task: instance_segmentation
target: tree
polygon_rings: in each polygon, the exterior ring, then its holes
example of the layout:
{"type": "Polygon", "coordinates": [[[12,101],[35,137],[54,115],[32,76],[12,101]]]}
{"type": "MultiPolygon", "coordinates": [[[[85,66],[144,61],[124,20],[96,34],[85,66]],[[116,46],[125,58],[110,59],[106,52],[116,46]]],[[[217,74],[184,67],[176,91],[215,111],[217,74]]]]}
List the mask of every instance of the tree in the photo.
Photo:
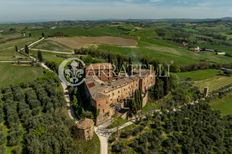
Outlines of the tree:
{"type": "Polygon", "coordinates": [[[43,60],[43,56],[41,51],[38,51],[37,53],[37,57],[40,62],[44,61],[43,60]]]}
{"type": "Polygon", "coordinates": [[[109,53],[107,56],[107,62],[110,63],[112,62],[111,55],[109,53]]]}
{"type": "Polygon", "coordinates": [[[133,58],[129,57],[128,62],[127,73],[130,77],[131,76],[133,72],[132,68],[133,70],[132,65],[132,59],[133,58]]]}
{"type": "Polygon", "coordinates": [[[1,131],[0,134],[0,145],[4,144],[5,142],[5,138],[3,133],[1,131]]]}
{"type": "Polygon", "coordinates": [[[163,98],[164,94],[164,83],[161,79],[157,78],[155,86],[154,85],[151,91],[152,98],[156,100],[163,98]]]}
{"type": "Polygon", "coordinates": [[[129,107],[132,113],[135,114],[137,113],[137,111],[135,99],[132,99],[129,105],[129,107]]]}
{"type": "Polygon", "coordinates": [[[26,54],[30,55],[29,54],[29,49],[28,45],[25,45],[24,49],[26,54]]]}
{"type": "Polygon", "coordinates": [[[75,95],[73,97],[72,105],[74,109],[75,114],[78,115],[79,115],[78,109],[79,109],[78,101],[75,95]]]}
{"type": "Polygon", "coordinates": [[[136,90],[135,92],[135,96],[136,106],[137,110],[141,110],[142,108],[142,100],[143,102],[142,94],[140,90],[136,90]]]}
{"type": "Polygon", "coordinates": [[[147,57],[142,57],[144,58],[140,58],[142,59],[140,60],[142,64],[142,68],[147,69],[149,69],[149,58],[147,57]]]}
{"type": "Polygon", "coordinates": [[[15,49],[15,51],[18,52],[18,48],[16,44],[15,49]]]}
{"type": "Polygon", "coordinates": [[[44,31],[42,34],[41,34],[44,39],[45,36],[44,31]]]}
{"type": "Polygon", "coordinates": [[[142,100],[143,102],[141,91],[140,90],[136,90],[134,94],[133,98],[130,103],[129,106],[130,109],[133,114],[135,114],[140,110],[142,109],[142,100]]]}
{"type": "Polygon", "coordinates": [[[117,67],[116,65],[117,69],[116,68],[117,72],[118,74],[122,68],[123,64],[123,60],[121,55],[117,55],[117,67]]]}

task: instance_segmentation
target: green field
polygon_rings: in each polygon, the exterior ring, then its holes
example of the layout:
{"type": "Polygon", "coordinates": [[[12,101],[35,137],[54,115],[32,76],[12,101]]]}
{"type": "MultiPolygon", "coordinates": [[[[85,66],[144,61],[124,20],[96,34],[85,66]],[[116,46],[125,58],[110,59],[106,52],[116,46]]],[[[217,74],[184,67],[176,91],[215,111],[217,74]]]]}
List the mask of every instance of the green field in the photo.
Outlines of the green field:
{"type": "Polygon", "coordinates": [[[0,60],[5,61],[10,60],[14,60],[18,58],[16,57],[19,57],[26,58],[24,57],[15,51],[15,46],[19,47],[18,48],[18,50],[22,48],[27,44],[27,45],[37,40],[36,38],[24,38],[22,39],[21,39],[10,41],[4,43],[0,43],[0,60]]]}
{"type": "MultiPolygon", "coordinates": [[[[91,25],[87,24],[81,24],[77,23],[73,25],[65,26],[43,25],[45,26],[37,25],[26,25],[24,30],[23,25],[13,26],[17,31],[11,35],[18,35],[24,31],[27,37],[31,33],[31,39],[38,39],[43,32],[46,37],[55,37],[89,36],[114,36],[134,39],[138,42],[138,46],[134,48],[121,47],[104,45],[100,45],[97,49],[115,53],[119,53],[127,56],[136,57],[148,57],[158,61],[167,63],[174,62],[181,65],[195,64],[200,62],[223,63],[228,63],[232,61],[232,57],[222,56],[218,56],[213,53],[201,52],[203,53],[194,53],[181,45],[170,40],[170,38],[180,38],[185,37],[192,41],[198,40],[197,37],[204,37],[209,38],[216,43],[209,43],[199,40],[197,45],[204,47],[210,47],[214,49],[218,49],[229,52],[232,47],[224,45],[232,42],[228,40],[219,40],[210,35],[212,30],[216,35],[223,36],[230,36],[229,29],[224,24],[212,25],[209,26],[200,24],[196,27],[190,23],[187,23],[173,27],[172,23],[166,22],[157,23],[153,23],[149,26],[145,26],[131,23],[120,23],[116,25],[112,24],[98,24],[96,23],[91,25]],[[164,31],[164,36],[160,37],[159,34],[160,31],[164,31]]],[[[33,48],[60,51],[68,51],[70,48],[55,42],[45,40],[33,48]]],[[[0,59],[7,60],[14,55],[14,48],[15,42],[9,46],[11,48],[9,52],[7,48],[0,45],[0,49],[5,50],[0,53],[0,59]]],[[[27,42],[22,42],[20,46],[24,46],[27,42]]],[[[9,35],[2,35],[3,39],[9,35]]],[[[6,25],[1,27],[6,28],[6,25]]]]}
{"type": "Polygon", "coordinates": [[[224,76],[217,76],[215,77],[209,78],[204,80],[198,81],[197,80],[194,84],[198,87],[199,87],[202,92],[204,88],[207,87],[208,87],[210,92],[217,90],[227,85],[232,84],[232,77],[224,76]]]}
{"type": "Polygon", "coordinates": [[[37,78],[42,76],[43,74],[43,69],[39,67],[24,66],[20,66],[14,65],[7,63],[0,63],[0,88],[7,87],[7,86],[17,84],[23,82],[28,82],[32,81],[37,78]]]}
{"type": "Polygon", "coordinates": [[[222,98],[219,98],[211,102],[210,103],[211,107],[216,110],[220,110],[224,115],[228,115],[230,114],[231,116],[232,112],[232,93],[231,93],[226,96],[222,98]]]}
{"type": "Polygon", "coordinates": [[[56,42],[48,40],[45,40],[40,43],[34,46],[33,48],[40,49],[48,50],[53,51],[57,51],[68,52],[72,51],[71,49],[66,46],[60,44],[56,42]]]}
{"type": "Polygon", "coordinates": [[[201,70],[189,72],[177,73],[175,74],[177,75],[181,78],[179,79],[183,79],[190,78],[195,81],[204,80],[209,79],[207,78],[212,78],[220,74],[220,71],[218,70],[211,69],[207,70],[201,70]]]}
{"type": "Polygon", "coordinates": [[[170,42],[166,42],[161,40],[154,40],[151,42],[150,40],[149,42],[139,41],[139,46],[136,48],[132,48],[120,47],[104,45],[99,46],[98,49],[109,52],[121,54],[132,57],[136,58],[139,57],[148,57],[155,60],[166,63],[174,62],[174,63],[182,65],[195,64],[201,62],[210,62],[223,63],[227,63],[231,62],[232,58],[230,57],[222,56],[218,56],[213,53],[199,53],[201,54],[194,53],[182,47],[176,45],[170,42]]]}
{"type": "MultiPolygon", "coordinates": [[[[101,36],[106,35],[115,36],[126,35],[125,30],[122,30],[116,27],[107,26],[103,25],[105,26],[94,26],[90,27],[86,26],[79,26],[61,27],[57,27],[53,29],[49,28],[45,28],[31,29],[33,28],[28,29],[27,33],[31,33],[33,37],[40,37],[42,33],[45,33],[46,36],[53,36],[59,33],[63,34],[65,36],[101,36]]],[[[126,32],[128,32],[127,29],[126,32]]]]}
{"type": "MultiPolygon", "coordinates": [[[[73,55],[58,54],[49,53],[45,52],[42,52],[43,57],[44,61],[54,62],[58,65],[63,61],[73,55]]],[[[30,54],[31,55],[34,57],[37,57],[37,51],[31,51],[30,54]]]]}

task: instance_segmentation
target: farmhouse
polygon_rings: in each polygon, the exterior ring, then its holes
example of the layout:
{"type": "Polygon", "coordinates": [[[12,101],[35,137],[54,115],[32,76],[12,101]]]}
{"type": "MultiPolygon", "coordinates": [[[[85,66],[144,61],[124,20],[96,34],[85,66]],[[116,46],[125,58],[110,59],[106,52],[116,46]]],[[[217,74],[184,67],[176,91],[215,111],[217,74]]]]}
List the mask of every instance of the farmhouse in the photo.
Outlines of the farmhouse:
{"type": "MultiPolygon", "coordinates": [[[[98,115],[96,122],[97,125],[101,124],[111,119],[114,114],[127,107],[129,101],[133,96],[136,90],[140,90],[142,92],[143,102],[143,106],[145,106],[148,100],[148,89],[155,84],[155,73],[154,71],[146,70],[142,70],[142,69],[134,75],[130,77],[110,78],[103,78],[104,74],[100,74],[100,77],[97,78],[96,76],[92,76],[89,74],[86,78],[85,87],[87,94],[86,94],[90,101],[91,105],[95,107],[99,114],[98,115]],[[105,82],[101,81],[98,80],[103,79],[104,81],[105,82]]],[[[101,64],[104,66],[108,66],[109,69],[106,72],[109,74],[113,74],[112,71],[112,65],[110,64],[101,64]]],[[[100,68],[104,68],[102,67],[98,67],[101,71],[105,72],[100,68]]],[[[100,64],[95,64],[94,68],[98,65],[102,65],[100,64]]]]}
{"type": "Polygon", "coordinates": [[[216,52],[217,55],[226,55],[226,52],[216,52]]]}

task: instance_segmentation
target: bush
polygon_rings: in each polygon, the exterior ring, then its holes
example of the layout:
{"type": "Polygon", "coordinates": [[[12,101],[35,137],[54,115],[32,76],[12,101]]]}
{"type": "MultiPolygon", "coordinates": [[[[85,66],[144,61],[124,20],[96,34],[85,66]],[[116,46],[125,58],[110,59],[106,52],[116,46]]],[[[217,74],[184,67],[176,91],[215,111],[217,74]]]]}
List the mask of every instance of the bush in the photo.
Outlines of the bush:
{"type": "Polygon", "coordinates": [[[135,136],[143,130],[143,127],[139,126],[140,127],[136,127],[136,128],[132,130],[132,135],[135,136]]]}
{"type": "Polygon", "coordinates": [[[0,132],[0,145],[3,145],[5,143],[5,139],[4,135],[0,132]]]}
{"type": "Polygon", "coordinates": [[[19,141],[19,136],[20,136],[19,132],[11,132],[7,138],[8,142],[7,143],[8,146],[14,146],[18,145],[19,141]]]}
{"type": "Polygon", "coordinates": [[[115,144],[117,145],[113,145],[112,148],[112,152],[119,153],[125,153],[126,151],[125,146],[121,144],[115,144]]]}
{"type": "Polygon", "coordinates": [[[131,136],[133,134],[129,131],[125,132],[122,132],[120,135],[121,138],[127,138],[131,136]]]}

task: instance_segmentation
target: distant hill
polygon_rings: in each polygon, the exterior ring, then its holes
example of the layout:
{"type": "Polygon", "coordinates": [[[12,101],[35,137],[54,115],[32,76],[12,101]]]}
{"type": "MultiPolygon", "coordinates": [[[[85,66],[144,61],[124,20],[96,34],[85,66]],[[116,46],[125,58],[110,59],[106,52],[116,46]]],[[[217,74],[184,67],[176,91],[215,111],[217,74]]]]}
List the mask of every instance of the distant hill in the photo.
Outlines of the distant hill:
{"type": "MultiPolygon", "coordinates": [[[[232,21],[232,17],[224,17],[222,18],[210,18],[200,19],[182,18],[173,18],[155,19],[122,19],[124,20],[118,19],[114,19],[96,20],[69,20],[51,21],[43,21],[39,22],[33,21],[27,21],[17,24],[32,24],[41,25],[52,26],[57,25],[64,26],[81,24],[86,25],[103,24],[111,23],[116,22],[129,22],[146,23],[163,22],[210,22],[227,21],[232,21]]],[[[16,24],[15,22],[14,24],[16,24]]]]}

